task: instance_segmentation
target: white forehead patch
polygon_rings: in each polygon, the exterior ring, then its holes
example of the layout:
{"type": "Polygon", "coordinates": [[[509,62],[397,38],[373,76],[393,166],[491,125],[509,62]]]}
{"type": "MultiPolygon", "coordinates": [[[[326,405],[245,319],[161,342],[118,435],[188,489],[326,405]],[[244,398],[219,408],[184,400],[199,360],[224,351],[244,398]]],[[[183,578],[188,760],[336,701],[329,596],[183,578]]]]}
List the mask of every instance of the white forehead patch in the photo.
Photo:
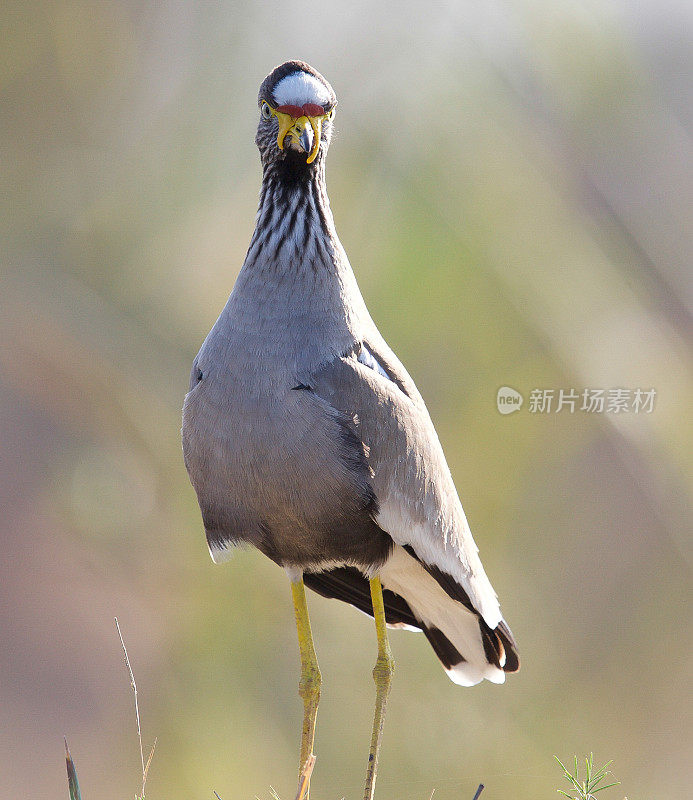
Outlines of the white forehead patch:
{"type": "Polygon", "coordinates": [[[302,71],[296,71],[286,76],[278,82],[273,91],[273,95],[277,105],[291,105],[302,106],[307,103],[312,103],[323,106],[329,103],[331,99],[328,89],[316,78],[312,75],[302,71]]]}

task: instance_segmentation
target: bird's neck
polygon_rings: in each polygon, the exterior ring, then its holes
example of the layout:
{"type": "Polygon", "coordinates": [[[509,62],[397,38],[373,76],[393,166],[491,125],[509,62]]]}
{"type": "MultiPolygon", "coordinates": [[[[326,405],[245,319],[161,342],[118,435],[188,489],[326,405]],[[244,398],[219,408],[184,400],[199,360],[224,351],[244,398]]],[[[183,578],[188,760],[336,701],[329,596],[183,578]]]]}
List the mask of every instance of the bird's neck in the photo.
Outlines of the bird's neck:
{"type": "Polygon", "coordinates": [[[255,229],[246,258],[245,267],[265,272],[298,273],[307,271],[340,271],[343,251],[337,235],[326,189],[324,161],[322,157],[311,168],[305,164],[289,161],[264,165],[262,186],[255,229]]]}
{"type": "Polygon", "coordinates": [[[347,257],[336,233],[325,186],[324,169],[319,163],[317,168],[301,173],[302,180],[287,180],[287,176],[271,167],[265,169],[256,226],[245,261],[225,310],[224,324],[240,334],[238,347],[250,347],[254,353],[263,352],[265,359],[275,357],[279,369],[298,374],[349,350],[358,339],[364,326],[372,324],[347,257]]]}

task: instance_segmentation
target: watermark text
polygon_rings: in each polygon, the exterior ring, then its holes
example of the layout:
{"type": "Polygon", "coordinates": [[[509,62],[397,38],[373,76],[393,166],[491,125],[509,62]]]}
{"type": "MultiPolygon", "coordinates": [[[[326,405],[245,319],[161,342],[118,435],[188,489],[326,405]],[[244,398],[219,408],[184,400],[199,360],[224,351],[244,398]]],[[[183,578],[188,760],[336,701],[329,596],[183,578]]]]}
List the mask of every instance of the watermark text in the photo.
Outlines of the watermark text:
{"type": "MultiPolygon", "coordinates": [[[[648,414],[654,412],[657,391],[653,388],[580,388],[534,388],[530,391],[526,410],[532,414],[582,413],[597,414],[648,414]]],[[[525,399],[520,392],[507,385],[498,389],[496,401],[498,411],[505,416],[521,409],[525,399]]]]}

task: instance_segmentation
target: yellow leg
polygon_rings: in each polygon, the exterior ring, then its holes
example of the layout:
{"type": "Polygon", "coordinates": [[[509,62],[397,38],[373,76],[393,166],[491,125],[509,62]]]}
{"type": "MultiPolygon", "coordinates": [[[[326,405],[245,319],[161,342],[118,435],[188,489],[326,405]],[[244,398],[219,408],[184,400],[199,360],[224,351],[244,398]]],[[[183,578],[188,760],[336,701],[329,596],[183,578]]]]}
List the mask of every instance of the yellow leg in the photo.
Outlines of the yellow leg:
{"type": "Polygon", "coordinates": [[[370,582],[370,586],[378,646],[378,654],[373,673],[376,689],[376,698],[374,718],[364,796],[364,800],[372,800],[374,795],[379,753],[387,700],[389,694],[392,676],[394,672],[394,663],[388,642],[381,582],[379,578],[375,576],[370,582]]]}
{"type": "Polygon", "coordinates": [[[320,695],[321,676],[314,647],[306,600],[303,579],[291,583],[292,593],[296,619],[301,663],[301,675],[299,685],[299,695],[304,701],[304,710],[299,769],[299,789],[298,798],[308,800],[310,775],[312,768],[313,747],[317,713],[320,695]]]}

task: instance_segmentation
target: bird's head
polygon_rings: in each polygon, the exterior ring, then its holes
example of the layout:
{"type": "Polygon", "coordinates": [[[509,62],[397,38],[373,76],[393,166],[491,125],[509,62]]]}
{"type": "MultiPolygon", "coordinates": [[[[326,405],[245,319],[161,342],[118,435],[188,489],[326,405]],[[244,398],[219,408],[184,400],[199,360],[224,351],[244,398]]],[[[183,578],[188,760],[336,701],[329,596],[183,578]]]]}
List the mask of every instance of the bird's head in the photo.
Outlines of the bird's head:
{"type": "Polygon", "coordinates": [[[309,65],[300,61],[288,61],[273,70],[261,84],[258,97],[260,117],[256,139],[263,163],[283,162],[295,168],[306,167],[321,161],[330,141],[334,111],[337,102],[333,89],[323,76],[309,65]]]}

